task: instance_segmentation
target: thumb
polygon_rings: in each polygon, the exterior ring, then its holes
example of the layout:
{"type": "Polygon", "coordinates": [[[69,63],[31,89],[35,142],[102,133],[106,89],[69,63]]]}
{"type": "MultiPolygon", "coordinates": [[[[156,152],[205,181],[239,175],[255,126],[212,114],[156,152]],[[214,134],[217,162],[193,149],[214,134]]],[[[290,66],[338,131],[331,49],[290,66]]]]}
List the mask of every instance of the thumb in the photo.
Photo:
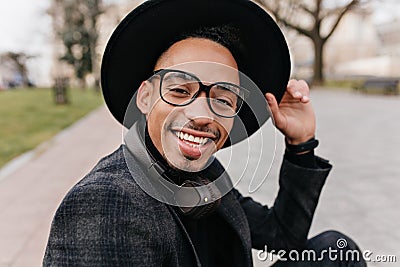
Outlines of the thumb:
{"type": "Polygon", "coordinates": [[[266,93],[265,96],[270,109],[275,123],[275,126],[279,128],[284,125],[284,117],[281,113],[279,109],[279,106],[276,99],[274,95],[270,93],[266,93]]]}

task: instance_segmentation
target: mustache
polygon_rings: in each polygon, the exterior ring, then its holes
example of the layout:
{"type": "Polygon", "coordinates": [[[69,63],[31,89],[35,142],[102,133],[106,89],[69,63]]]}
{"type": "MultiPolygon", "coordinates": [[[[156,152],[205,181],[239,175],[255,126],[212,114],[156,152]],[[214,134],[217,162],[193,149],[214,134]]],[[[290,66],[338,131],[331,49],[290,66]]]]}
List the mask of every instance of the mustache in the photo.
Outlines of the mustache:
{"type": "Polygon", "coordinates": [[[199,131],[210,133],[214,135],[218,140],[220,137],[220,133],[218,130],[211,128],[210,127],[197,124],[195,121],[190,121],[186,123],[172,122],[168,125],[167,129],[174,129],[178,128],[180,129],[185,128],[194,130],[199,131]]]}

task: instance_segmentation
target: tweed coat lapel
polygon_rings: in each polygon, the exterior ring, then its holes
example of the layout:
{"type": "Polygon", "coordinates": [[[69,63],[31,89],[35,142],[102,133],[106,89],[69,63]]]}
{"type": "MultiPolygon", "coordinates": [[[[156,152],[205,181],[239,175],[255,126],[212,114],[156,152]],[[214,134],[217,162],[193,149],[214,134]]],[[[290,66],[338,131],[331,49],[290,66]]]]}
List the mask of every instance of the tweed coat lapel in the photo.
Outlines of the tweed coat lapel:
{"type": "MultiPolygon", "coordinates": [[[[196,260],[197,266],[201,266],[199,258],[195,250],[194,244],[191,240],[189,235],[186,230],[178,215],[172,206],[158,200],[163,198],[159,195],[156,201],[153,202],[153,205],[165,206],[170,213],[171,213],[173,218],[176,222],[183,233],[188,242],[196,260]]],[[[143,165],[140,165],[138,161],[136,160],[134,155],[124,145],[123,149],[127,149],[125,155],[125,160],[127,164],[130,168],[130,170],[136,173],[136,179],[133,180],[139,185],[137,179],[147,179],[147,176],[145,172],[143,165]]],[[[146,186],[146,193],[153,198],[159,193],[156,188],[151,183],[141,182],[140,184],[146,186]]]]}
{"type": "MultiPolygon", "coordinates": [[[[238,236],[240,241],[243,248],[242,250],[246,253],[247,262],[251,262],[251,246],[250,231],[246,216],[239,202],[235,197],[231,190],[221,200],[221,204],[217,211],[221,218],[225,220],[229,224],[233,230],[238,236]]],[[[171,206],[166,204],[173,217],[180,227],[184,233],[193,251],[198,265],[200,264],[199,259],[192,241],[184,226],[176,212],[171,206]]],[[[225,171],[222,166],[218,161],[215,161],[214,167],[217,175],[222,171],[225,171]]],[[[153,193],[157,195],[157,190],[148,182],[144,183],[148,188],[146,189],[153,193]]],[[[132,161],[135,163],[132,165],[138,165],[132,153],[126,153],[129,154],[127,161],[132,161]]],[[[222,179],[221,186],[228,186],[230,180],[228,176],[227,179],[222,179]]],[[[139,175],[137,176],[143,179],[148,176],[143,172],[143,175],[139,175]]],[[[218,177],[219,175],[215,176],[218,177]]]]}
{"type": "Polygon", "coordinates": [[[190,245],[191,249],[194,254],[196,261],[197,266],[201,266],[200,260],[198,256],[193,243],[187,231],[179,217],[177,213],[172,206],[165,204],[169,210],[175,220],[178,224],[182,231],[183,231],[186,238],[190,245]]]}
{"type": "MultiPolygon", "coordinates": [[[[231,226],[234,231],[238,236],[241,243],[242,249],[246,254],[246,262],[252,262],[251,246],[250,231],[248,223],[244,212],[239,203],[235,198],[231,191],[221,199],[221,204],[217,210],[218,214],[231,226]]],[[[189,235],[186,230],[178,215],[172,206],[166,205],[181,229],[184,233],[192,249],[197,261],[197,265],[200,266],[200,262],[194,246],[191,240],[189,235]]]]}
{"type": "Polygon", "coordinates": [[[246,216],[240,204],[236,199],[234,195],[231,191],[221,199],[221,204],[217,211],[222,218],[230,225],[239,238],[243,247],[242,250],[246,252],[246,257],[248,261],[246,262],[252,262],[251,245],[251,239],[250,230],[246,216]]]}

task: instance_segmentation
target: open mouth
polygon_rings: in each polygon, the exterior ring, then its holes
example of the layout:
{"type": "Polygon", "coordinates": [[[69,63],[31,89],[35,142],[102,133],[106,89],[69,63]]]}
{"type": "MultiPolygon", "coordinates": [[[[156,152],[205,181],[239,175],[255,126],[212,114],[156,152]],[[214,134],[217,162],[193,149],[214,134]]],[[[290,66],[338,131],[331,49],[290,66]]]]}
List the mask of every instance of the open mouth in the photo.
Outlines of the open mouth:
{"type": "Polygon", "coordinates": [[[204,145],[208,142],[212,140],[211,139],[206,137],[200,136],[195,136],[191,134],[185,133],[181,131],[180,132],[176,131],[175,130],[175,135],[180,139],[185,142],[189,145],[193,147],[196,146],[204,145]]]}
{"type": "Polygon", "coordinates": [[[217,138],[212,134],[210,133],[197,131],[189,129],[183,129],[181,130],[172,130],[173,134],[178,138],[178,146],[180,150],[184,156],[190,159],[197,159],[201,157],[201,156],[210,146],[217,138]]]}

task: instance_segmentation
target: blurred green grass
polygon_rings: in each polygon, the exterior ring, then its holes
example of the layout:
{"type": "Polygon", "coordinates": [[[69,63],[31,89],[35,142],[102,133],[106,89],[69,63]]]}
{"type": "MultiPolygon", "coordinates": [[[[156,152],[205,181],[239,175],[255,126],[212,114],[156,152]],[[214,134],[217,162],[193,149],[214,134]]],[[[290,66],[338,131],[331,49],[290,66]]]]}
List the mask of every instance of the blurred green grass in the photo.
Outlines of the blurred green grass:
{"type": "Polygon", "coordinates": [[[23,88],[4,91],[0,91],[0,168],[13,158],[21,154],[34,148],[41,143],[49,139],[63,129],[67,127],[103,103],[102,97],[100,93],[93,90],[70,89],[67,93],[71,104],[61,105],[56,105],[54,101],[53,90],[44,88],[26,89],[23,88]]]}

